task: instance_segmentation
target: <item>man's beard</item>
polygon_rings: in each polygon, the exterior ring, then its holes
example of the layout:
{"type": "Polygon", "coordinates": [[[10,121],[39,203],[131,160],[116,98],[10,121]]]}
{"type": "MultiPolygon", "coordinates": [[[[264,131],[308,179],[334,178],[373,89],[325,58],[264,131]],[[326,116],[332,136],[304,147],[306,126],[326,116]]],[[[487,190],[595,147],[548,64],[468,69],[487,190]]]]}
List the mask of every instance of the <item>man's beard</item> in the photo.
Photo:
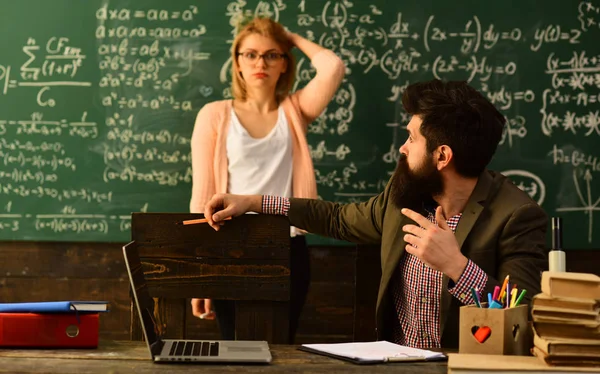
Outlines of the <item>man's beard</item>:
{"type": "Polygon", "coordinates": [[[391,196],[394,205],[400,209],[407,208],[420,212],[423,207],[423,203],[431,201],[433,196],[441,194],[443,190],[443,182],[440,173],[433,163],[432,155],[429,155],[424,161],[421,166],[414,170],[410,170],[406,157],[402,153],[393,176],[393,182],[391,196]]]}

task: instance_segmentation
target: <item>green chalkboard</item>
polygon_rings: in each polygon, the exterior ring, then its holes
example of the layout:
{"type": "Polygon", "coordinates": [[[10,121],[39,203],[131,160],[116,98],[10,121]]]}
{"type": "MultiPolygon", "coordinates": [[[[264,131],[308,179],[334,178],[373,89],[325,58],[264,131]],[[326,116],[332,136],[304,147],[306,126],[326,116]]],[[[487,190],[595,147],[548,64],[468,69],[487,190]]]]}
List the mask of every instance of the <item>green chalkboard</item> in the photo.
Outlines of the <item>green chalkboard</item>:
{"type": "MultiPolygon", "coordinates": [[[[291,29],[335,51],[347,64],[347,77],[325,112],[310,126],[309,141],[316,168],[319,196],[341,202],[362,201],[380,191],[394,168],[408,119],[398,100],[406,84],[433,78],[466,80],[490,98],[508,118],[508,125],[492,167],[508,175],[544,207],[549,215],[563,217],[566,248],[600,248],[600,203],[600,117],[597,105],[600,98],[600,1],[506,1],[450,2],[438,0],[399,2],[378,0],[170,1],[131,0],[125,1],[20,0],[0,2],[0,240],[128,241],[131,211],[187,212],[191,188],[190,137],[196,112],[207,102],[229,97],[229,48],[235,22],[241,17],[255,14],[273,17],[291,29]]],[[[315,74],[307,58],[298,54],[297,88],[302,86],[315,74]]]]}

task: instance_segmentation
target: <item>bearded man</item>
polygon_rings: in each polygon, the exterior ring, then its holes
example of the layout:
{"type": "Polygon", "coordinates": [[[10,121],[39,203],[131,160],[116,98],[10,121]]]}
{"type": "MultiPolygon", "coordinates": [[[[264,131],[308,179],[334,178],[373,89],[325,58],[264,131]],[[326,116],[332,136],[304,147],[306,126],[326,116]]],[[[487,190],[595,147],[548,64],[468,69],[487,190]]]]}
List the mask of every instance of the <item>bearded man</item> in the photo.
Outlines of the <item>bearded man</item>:
{"type": "Polygon", "coordinates": [[[459,306],[475,303],[470,289],[477,289],[484,299],[510,274],[510,282],[528,291],[522,305],[540,291],[541,272],[548,266],[545,245],[547,216],[541,207],[502,174],[486,169],[501,139],[505,119],[485,97],[464,82],[445,82],[435,80],[407,86],[402,98],[403,107],[412,117],[407,126],[408,138],[399,150],[401,154],[396,170],[383,192],[363,203],[341,204],[318,200],[252,195],[217,194],[206,204],[205,215],[212,227],[218,230],[225,218],[250,211],[288,216],[291,225],[309,232],[361,244],[380,244],[382,272],[376,310],[378,339],[418,348],[456,348],[458,344],[459,306]]]}

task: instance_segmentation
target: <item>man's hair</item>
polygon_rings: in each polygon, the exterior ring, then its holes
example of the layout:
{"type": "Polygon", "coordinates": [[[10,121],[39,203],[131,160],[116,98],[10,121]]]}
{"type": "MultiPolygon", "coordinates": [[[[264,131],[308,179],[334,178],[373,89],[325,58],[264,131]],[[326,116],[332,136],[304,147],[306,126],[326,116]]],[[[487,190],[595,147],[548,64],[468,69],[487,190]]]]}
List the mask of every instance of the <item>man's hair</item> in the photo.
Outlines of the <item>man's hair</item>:
{"type": "Polygon", "coordinates": [[[427,150],[431,154],[438,146],[447,145],[452,149],[454,157],[454,165],[458,174],[468,177],[477,177],[490,162],[500,140],[506,119],[494,106],[489,100],[465,82],[432,80],[427,82],[416,83],[408,86],[403,94],[402,103],[406,112],[412,115],[419,115],[423,121],[420,128],[420,133],[426,138],[427,150]]]}
{"type": "Polygon", "coordinates": [[[282,53],[286,55],[287,64],[287,68],[285,72],[281,74],[276,85],[276,98],[280,102],[287,96],[293,85],[295,76],[295,58],[291,51],[293,47],[287,36],[287,32],[281,24],[269,18],[257,17],[244,24],[234,40],[231,48],[232,62],[232,93],[235,98],[245,102],[247,95],[246,85],[244,80],[240,73],[237,53],[242,42],[248,35],[257,34],[269,38],[275,41],[282,50],[282,53]]]}

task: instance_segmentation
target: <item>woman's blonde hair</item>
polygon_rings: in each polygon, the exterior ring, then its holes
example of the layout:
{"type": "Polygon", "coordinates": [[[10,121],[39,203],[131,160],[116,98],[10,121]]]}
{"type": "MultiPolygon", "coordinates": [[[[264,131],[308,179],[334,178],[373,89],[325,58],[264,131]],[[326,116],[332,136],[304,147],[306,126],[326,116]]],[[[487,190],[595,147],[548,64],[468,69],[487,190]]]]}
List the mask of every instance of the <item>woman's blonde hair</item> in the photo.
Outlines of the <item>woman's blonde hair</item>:
{"type": "Polygon", "coordinates": [[[232,59],[232,91],[234,98],[244,101],[247,99],[247,93],[246,84],[239,70],[238,57],[239,47],[244,38],[252,34],[257,34],[272,39],[279,45],[286,57],[287,63],[286,71],[280,75],[276,85],[275,94],[277,101],[280,102],[285,98],[293,86],[295,75],[295,59],[291,51],[293,47],[287,36],[287,32],[281,24],[268,18],[256,17],[242,27],[234,39],[231,51],[232,59]]]}

